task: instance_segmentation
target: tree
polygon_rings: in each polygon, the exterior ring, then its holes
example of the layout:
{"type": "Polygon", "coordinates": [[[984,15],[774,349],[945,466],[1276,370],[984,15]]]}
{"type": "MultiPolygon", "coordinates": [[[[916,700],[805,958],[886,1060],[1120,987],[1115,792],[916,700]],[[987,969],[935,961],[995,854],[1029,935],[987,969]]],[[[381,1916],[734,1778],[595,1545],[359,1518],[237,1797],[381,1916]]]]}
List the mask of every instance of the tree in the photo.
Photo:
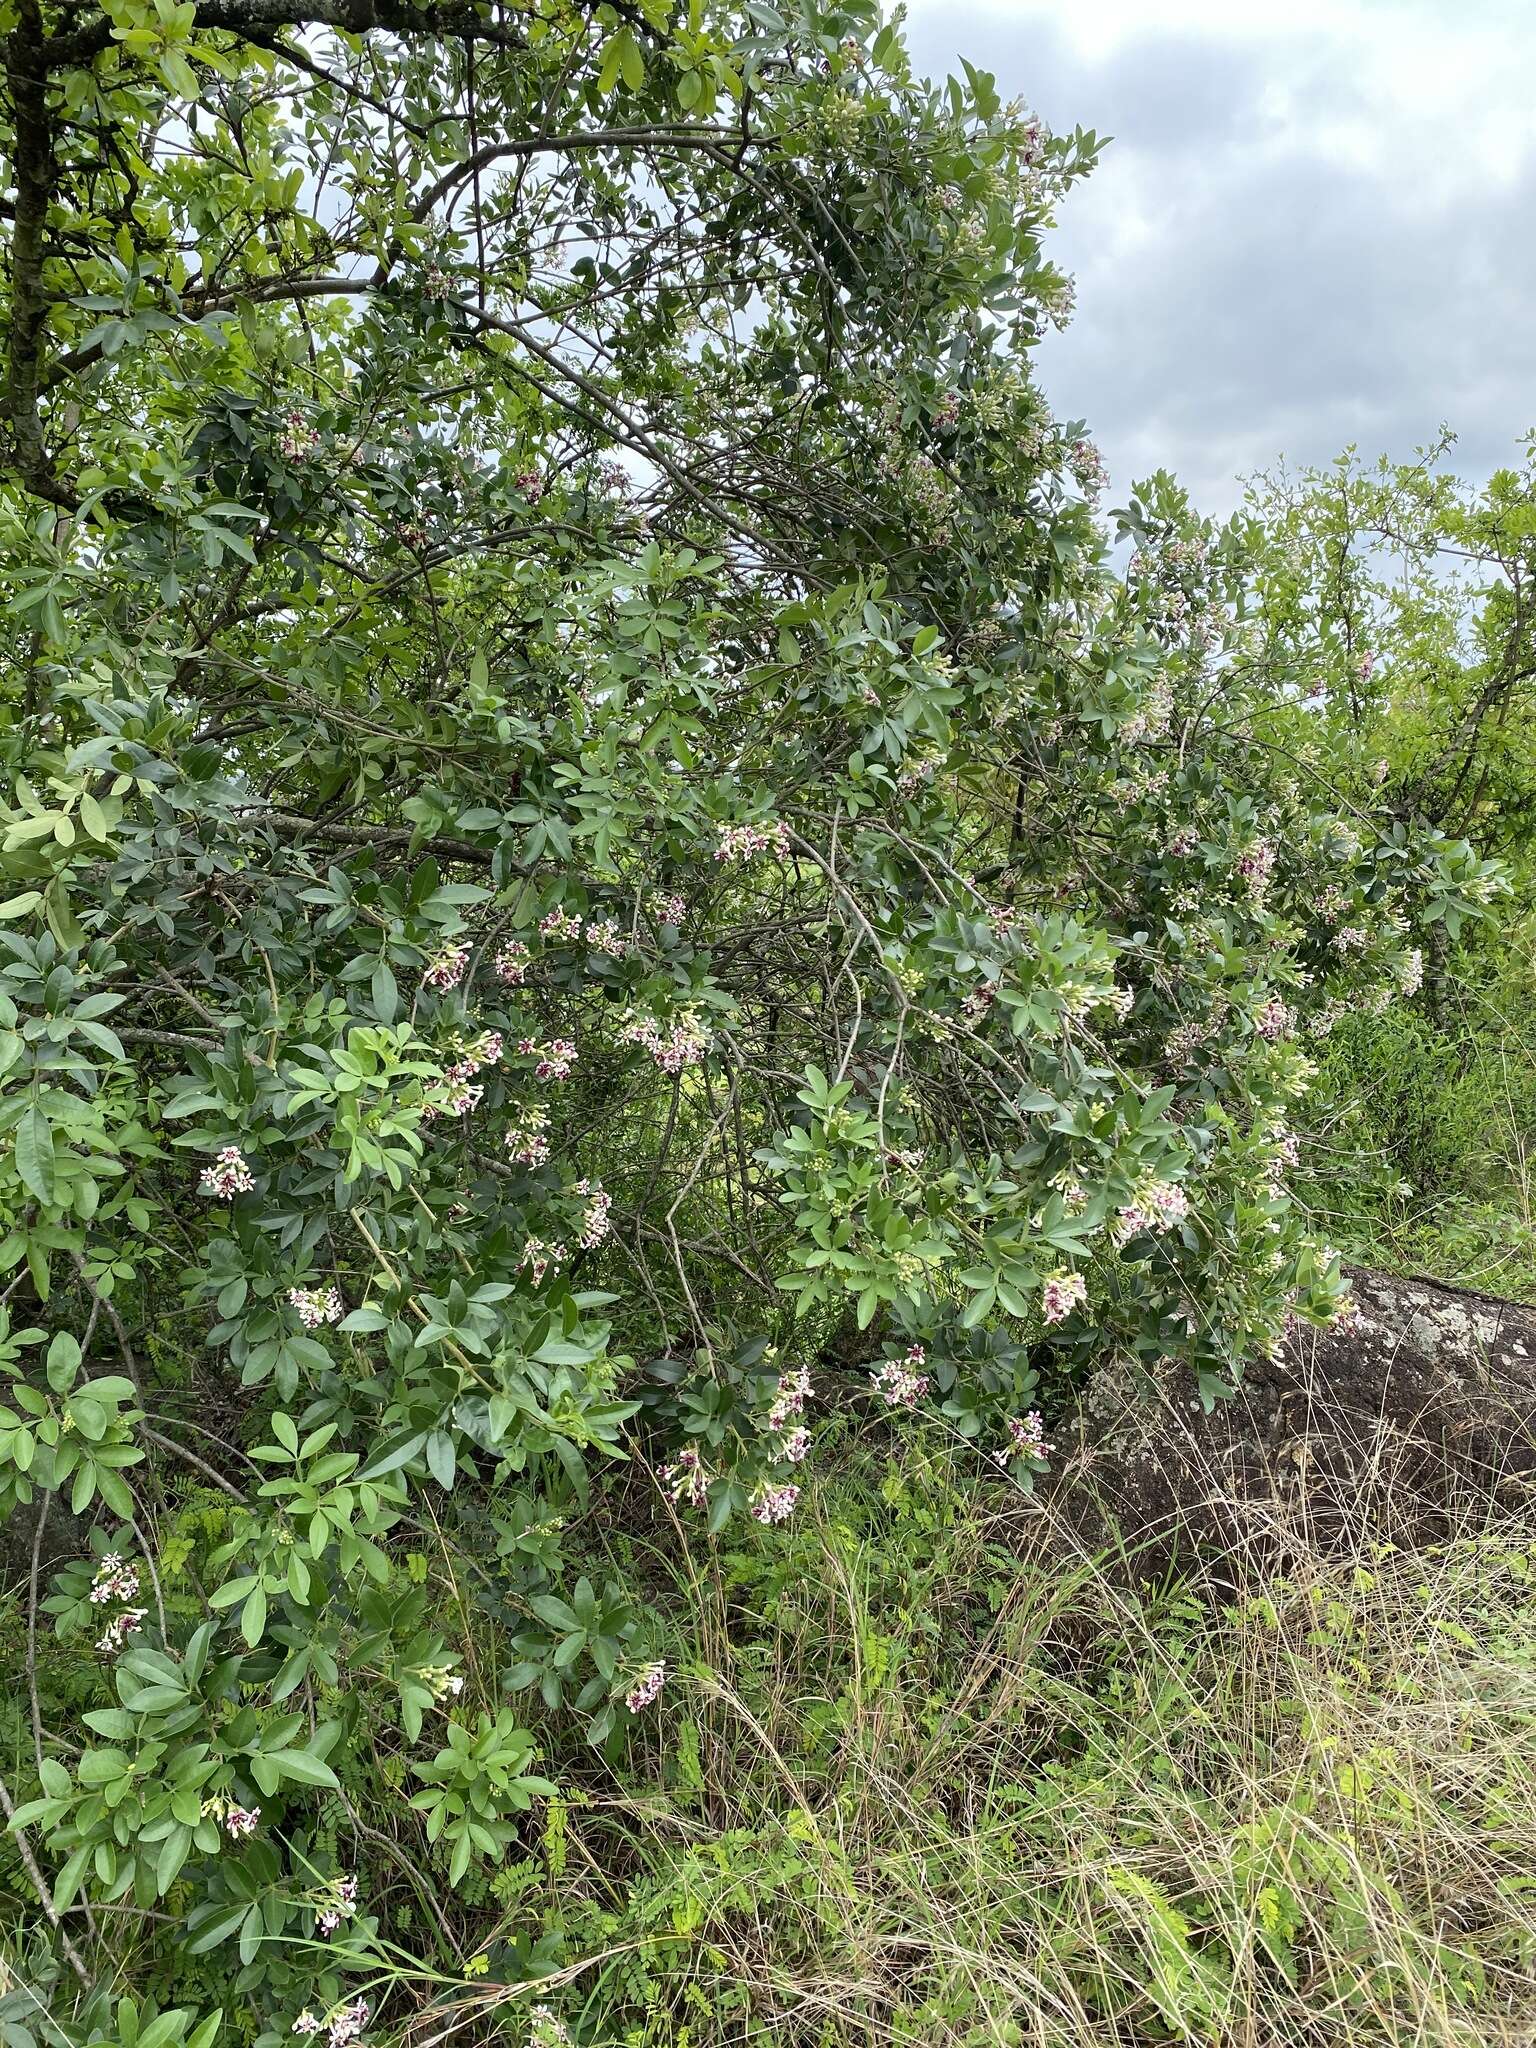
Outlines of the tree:
{"type": "Polygon", "coordinates": [[[1360,770],[1390,786],[1386,800],[1402,819],[1466,833],[1486,850],[1517,860],[1531,841],[1532,777],[1526,733],[1536,664],[1532,611],[1536,532],[1536,444],[1527,438],[1519,466],[1500,469],[1479,490],[1443,467],[1455,437],[1444,429],[1412,462],[1364,464],[1352,449],[1326,469],[1280,470],[1252,479],[1238,531],[1253,560],[1256,604],[1264,623],[1261,658],[1317,703],[1320,714],[1355,733],[1360,770]]]}
{"type": "MultiPolygon", "coordinates": [[[[1251,636],[1241,567],[1168,487],[1127,508],[1142,554],[1126,586],[1107,571],[1097,451],[1037,393],[1028,349],[1071,302],[1042,238],[1096,139],[1050,136],[978,71],[932,90],[870,8],[403,5],[391,0],[24,5],[7,38],[5,602],[19,629],[6,650],[0,1265],[9,1277],[0,1479],[38,1572],[51,1505],[71,1547],[27,1609],[29,1671],[43,1613],[67,1643],[105,1623],[85,1726],[32,1716],[32,1782],[15,1817],[48,1939],[86,1985],[119,1975],[121,1922],[65,1943],[76,1903],[176,1903],[182,1946],[137,1945],[135,1968],[180,2017],[134,2017],[144,2048],[206,2035],[206,1955],[269,2029],[353,2038],[375,1936],[369,1864],[392,1848],[428,1899],[501,1855],[578,1727],[617,1759],[664,1681],[659,1623],[637,1591],[583,1573],[587,1510],[709,1530],[793,1511],[815,1403],[836,1379],[880,1410],[922,1410],[1024,1483],[1047,1462],[1035,1402],[1106,1350],[1187,1361],[1209,1401],[1296,1316],[1326,1321],[1346,1298],[1336,1259],[1287,1198],[1288,1112],[1312,1072],[1300,1031],[1358,993],[1411,982],[1415,921],[1472,913],[1495,882],[1485,863],[1336,794],[1325,729],[1242,651],[1251,636]],[[417,1566],[423,1530],[459,1560],[473,1596],[434,1607],[417,1566]],[[408,1849],[361,1819],[381,1774],[414,1790],[408,1849]],[[513,1646],[481,1669],[465,1639],[470,1598],[513,1646]]],[[[52,2008],[71,2039],[113,2023],[65,1977],[52,2008]]]]}

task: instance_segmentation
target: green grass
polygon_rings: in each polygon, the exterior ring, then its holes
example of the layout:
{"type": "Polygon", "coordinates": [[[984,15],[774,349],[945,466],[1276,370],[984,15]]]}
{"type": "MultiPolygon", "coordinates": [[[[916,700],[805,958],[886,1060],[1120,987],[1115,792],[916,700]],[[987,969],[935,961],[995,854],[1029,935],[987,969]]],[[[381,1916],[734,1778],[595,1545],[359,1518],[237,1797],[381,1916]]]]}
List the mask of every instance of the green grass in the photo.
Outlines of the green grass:
{"type": "MultiPolygon", "coordinates": [[[[424,2031],[473,2016],[474,2038],[525,2040],[529,2001],[542,1996],[589,2040],[664,2048],[779,2042],[799,2048],[964,2048],[1106,2044],[1483,2044],[1536,2026],[1536,1644],[1536,1526],[1492,1529],[1429,1556],[1382,1555],[1366,1568],[1316,1559],[1281,1581],[1258,1565],[1240,1606],[1206,1599],[1197,1584],[1152,1588],[1061,1549],[1038,1513],[979,1495],[940,1458],[888,1466],[869,1440],[812,1494],[791,1539],[749,1540],[672,1572],[673,1672],[643,1753],[613,1776],[589,1764],[583,1793],[558,1809],[538,1851],[500,1874],[475,1935],[490,1973],[469,1995],[440,1987],[424,2031]],[[495,1983],[505,1956],[543,1941],[553,1973],[542,1991],[495,1983]]],[[[620,1545],[619,1561],[661,1579],[668,1566],[620,1545]]]]}

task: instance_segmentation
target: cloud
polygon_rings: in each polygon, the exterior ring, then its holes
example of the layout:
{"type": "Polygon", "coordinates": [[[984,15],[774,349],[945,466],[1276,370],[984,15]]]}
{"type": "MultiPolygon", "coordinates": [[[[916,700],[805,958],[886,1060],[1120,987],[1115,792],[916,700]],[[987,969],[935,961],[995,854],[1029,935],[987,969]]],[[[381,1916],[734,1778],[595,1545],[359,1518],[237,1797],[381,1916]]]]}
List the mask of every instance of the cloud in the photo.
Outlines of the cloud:
{"type": "Polygon", "coordinates": [[[1536,424],[1530,337],[1536,326],[1536,248],[1526,226],[1536,197],[1536,127],[1528,108],[1536,61],[1536,12],[1487,0],[1248,0],[1162,0],[1154,24],[1141,0],[1031,0],[1006,7],[975,0],[917,0],[909,28],[918,67],[944,73],[964,53],[1061,129],[1080,125],[1115,136],[1095,177],[1068,200],[1052,253],[1078,276],[1077,321],[1040,348],[1040,376],[1059,413],[1089,420],[1120,491],[1155,467],[1173,468],[1212,512],[1238,502],[1236,475],[1276,460],[1325,461],[1347,443],[1405,458],[1446,420],[1459,432],[1458,466],[1476,476],[1512,458],[1517,437],[1536,424]]]}

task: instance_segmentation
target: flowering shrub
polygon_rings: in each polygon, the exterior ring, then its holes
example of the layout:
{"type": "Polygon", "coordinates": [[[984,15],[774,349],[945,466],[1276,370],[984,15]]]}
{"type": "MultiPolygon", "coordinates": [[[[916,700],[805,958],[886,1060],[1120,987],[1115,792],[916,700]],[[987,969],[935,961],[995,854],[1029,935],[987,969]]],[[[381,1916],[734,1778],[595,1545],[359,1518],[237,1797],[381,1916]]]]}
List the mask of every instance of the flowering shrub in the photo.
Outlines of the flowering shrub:
{"type": "Polygon", "coordinates": [[[1162,488],[1122,512],[1138,555],[1123,583],[1107,567],[1100,455],[1035,389],[1028,349],[1073,303],[1042,250],[1056,204],[1096,155],[1092,136],[1054,137],[978,73],[936,95],[871,8],[465,14],[440,41],[429,10],[392,10],[331,48],[325,8],[83,1],[52,34],[18,29],[4,91],[13,343],[0,488],[5,609],[0,996],[0,1269],[29,1326],[0,1331],[0,1508],[27,1516],[29,1671],[42,1616],[100,1646],[11,1730],[37,2008],[73,2043],[138,1967],[188,1993],[140,2039],[168,2048],[218,1969],[257,2041],[392,2025],[478,1954],[441,1930],[445,1894],[498,1929],[498,1966],[523,1985],[558,1967],[504,1912],[575,1738],[621,1763],[689,1683],[640,1585],[600,1567],[599,1530],[641,1516],[663,1543],[792,1541],[825,1406],[952,1436],[990,1483],[1028,1484],[1050,1457],[1043,1421],[1086,1359],[1182,1363],[1210,1401],[1288,1326],[1340,1312],[1340,1266],[1287,1194],[1312,1035],[1417,983],[1427,926],[1476,914],[1497,880],[1465,847],[1334,795],[1331,727],[1254,661],[1243,564],[1162,488]]]}

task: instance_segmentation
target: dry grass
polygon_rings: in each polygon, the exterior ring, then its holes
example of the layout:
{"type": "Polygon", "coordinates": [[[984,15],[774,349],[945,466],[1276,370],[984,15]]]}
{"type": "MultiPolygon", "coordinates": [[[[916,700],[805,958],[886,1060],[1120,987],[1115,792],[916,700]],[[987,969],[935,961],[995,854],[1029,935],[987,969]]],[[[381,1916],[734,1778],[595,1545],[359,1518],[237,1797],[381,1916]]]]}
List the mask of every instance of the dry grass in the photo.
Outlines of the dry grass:
{"type": "Polygon", "coordinates": [[[591,1902],[620,1946],[569,1980],[585,2018],[612,2026],[602,2038],[677,2048],[736,2042],[1081,2048],[1081,2044],[1470,2044],[1536,2041],[1536,1617],[1529,1600],[1536,1532],[1491,1528],[1427,1556],[1383,1555],[1369,1567],[1311,1557],[1279,1580],[1258,1568],[1239,1604],[1205,1601],[1198,1586],[1134,1589],[1134,1572],[1004,1559],[979,1518],[914,1530],[899,1511],[861,1530],[834,1490],[802,1532],[792,1573],[743,1553],[723,1575],[692,1581],[680,1632],[711,1653],[682,1687],[653,1801],[620,1801],[570,1815],[566,1883],[591,1902]]]}

